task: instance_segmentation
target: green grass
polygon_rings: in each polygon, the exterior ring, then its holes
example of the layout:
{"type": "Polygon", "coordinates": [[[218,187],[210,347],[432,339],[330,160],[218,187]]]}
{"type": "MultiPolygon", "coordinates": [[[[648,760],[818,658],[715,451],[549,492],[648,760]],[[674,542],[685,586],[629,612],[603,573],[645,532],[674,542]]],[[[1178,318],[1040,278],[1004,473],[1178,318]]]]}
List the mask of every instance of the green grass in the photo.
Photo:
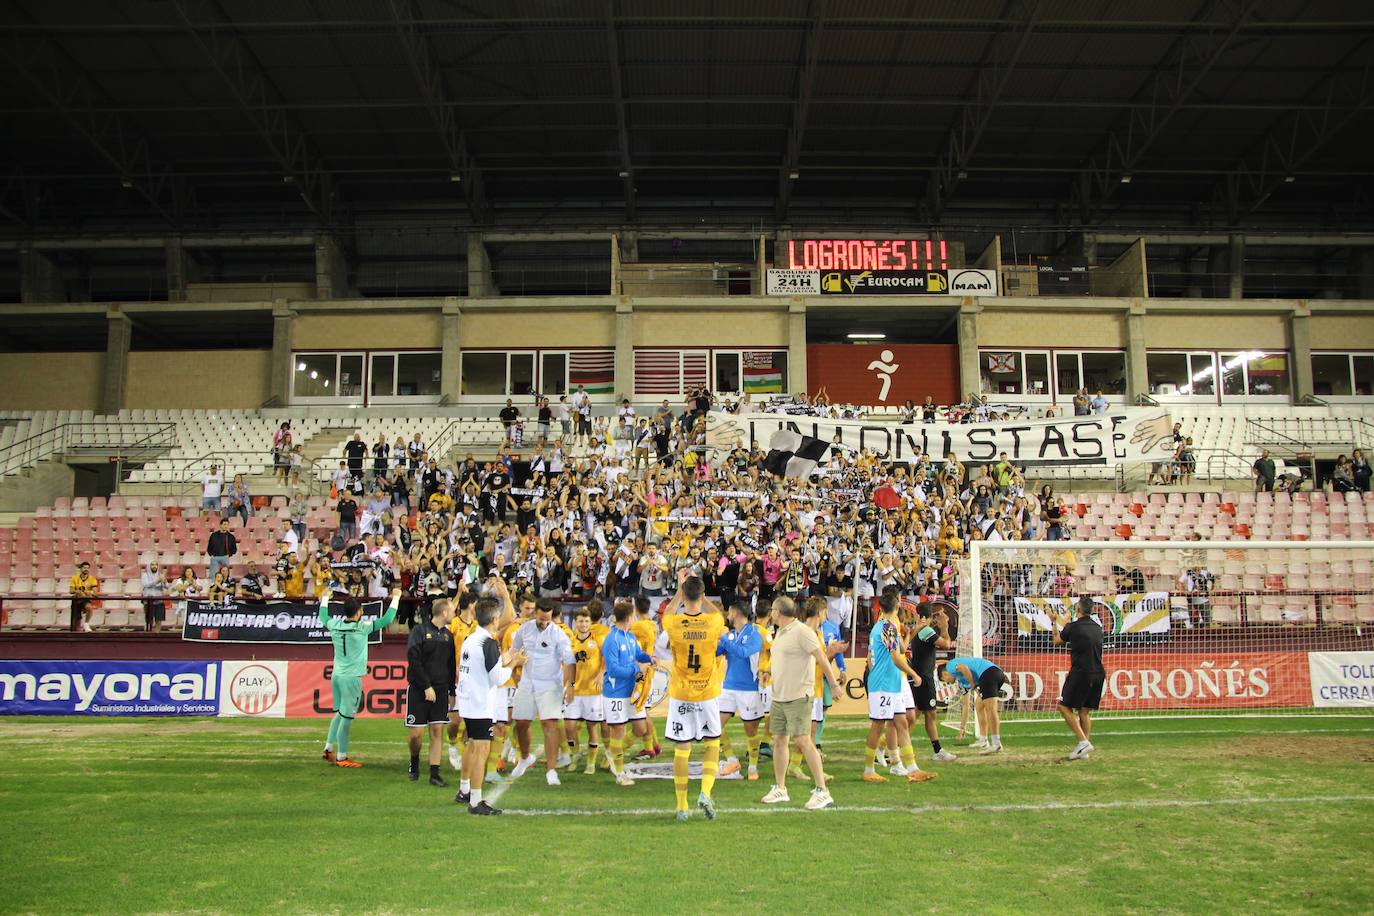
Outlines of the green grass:
{"type": "MultiPolygon", "coordinates": [[[[0,848],[0,911],[13,912],[211,911],[216,912],[719,912],[1026,912],[1362,910],[1374,909],[1369,867],[1374,841],[1374,717],[1102,720],[1094,734],[1099,751],[1085,763],[1063,760],[1072,745],[1062,727],[1042,720],[1004,727],[1005,755],[932,766],[942,778],[922,785],[861,783],[862,721],[833,722],[825,738],[838,810],[776,812],[757,803],[770,781],[717,783],[718,820],[674,823],[671,781],[650,780],[619,789],[605,776],[565,775],[562,788],[547,788],[538,769],[508,789],[497,803],[509,811],[595,812],[596,816],[468,817],[452,800],[453,792],[406,781],[403,727],[396,721],[360,720],[354,730],[354,755],[367,765],[356,772],[327,767],[318,759],[324,721],[6,719],[0,722],[0,804],[6,829],[0,848]]],[[[794,784],[792,809],[800,809],[807,790],[794,784]]]]}

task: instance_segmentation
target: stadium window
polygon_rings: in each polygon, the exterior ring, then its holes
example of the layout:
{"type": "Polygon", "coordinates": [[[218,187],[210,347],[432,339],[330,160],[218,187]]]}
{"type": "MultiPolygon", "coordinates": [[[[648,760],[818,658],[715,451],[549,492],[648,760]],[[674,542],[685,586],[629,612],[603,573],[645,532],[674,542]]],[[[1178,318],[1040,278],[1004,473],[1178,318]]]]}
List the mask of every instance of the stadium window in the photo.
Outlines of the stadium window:
{"type": "Polygon", "coordinates": [[[1213,354],[1206,352],[1148,352],[1147,357],[1147,379],[1151,395],[1166,397],[1200,397],[1215,398],[1215,367],[1213,354]]]}
{"type": "Polygon", "coordinates": [[[541,366],[539,385],[539,391],[546,396],[556,397],[567,393],[568,355],[562,352],[547,352],[540,352],[541,366]]]}
{"type": "Polygon", "coordinates": [[[293,353],[292,398],[296,400],[335,402],[349,400],[362,400],[364,391],[364,353],[333,353],[293,353]]]}
{"type": "Polygon", "coordinates": [[[370,369],[369,392],[370,398],[383,398],[393,396],[395,392],[396,370],[396,355],[389,353],[375,353],[371,355],[370,369]]]}
{"type": "Polygon", "coordinates": [[[396,380],[395,395],[399,397],[438,397],[441,392],[441,370],[442,354],[436,350],[427,352],[404,352],[396,355],[396,380]]]}
{"type": "Polygon", "coordinates": [[[1049,353],[1041,351],[1028,351],[987,349],[980,352],[982,393],[1000,396],[1013,396],[1028,395],[1034,398],[1047,398],[1049,394],[1049,353]]]}
{"type": "Polygon", "coordinates": [[[1368,397],[1374,394],[1374,355],[1353,355],[1352,360],[1354,383],[1354,392],[1356,396],[1368,397]]]}
{"type": "Polygon", "coordinates": [[[1348,396],[1352,394],[1352,373],[1351,358],[1349,354],[1313,354],[1311,358],[1314,394],[1320,397],[1339,396],[1348,396]]]}
{"type": "Polygon", "coordinates": [[[718,394],[739,394],[741,390],[741,354],[737,351],[715,351],[713,355],[714,359],[714,391],[718,394]]]}
{"type": "Polygon", "coordinates": [[[1222,363],[1223,397],[1264,397],[1287,396],[1291,391],[1287,354],[1282,352],[1244,351],[1240,352],[1223,352],[1219,354],[1222,363]]]}
{"type": "Polygon", "coordinates": [[[527,395],[535,391],[535,352],[518,351],[509,353],[509,382],[505,393],[512,396],[527,395]]]}
{"type": "Polygon", "coordinates": [[[461,355],[461,394],[466,395],[503,395],[506,391],[506,382],[507,354],[503,351],[464,351],[461,355]]]}
{"type": "Polygon", "coordinates": [[[1075,352],[1060,352],[1055,353],[1056,381],[1056,390],[1061,399],[1068,399],[1073,397],[1082,386],[1080,367],[1080,355],[1075,352]]]}
{"type": "Polygon", "coordinates": [[[1086,351],[1081,353],[1082,385],[1090,394],[1099,391],[1106,395],[1124,395],[1126,391],[1125,353],[1121,351],[1086,351]]]}

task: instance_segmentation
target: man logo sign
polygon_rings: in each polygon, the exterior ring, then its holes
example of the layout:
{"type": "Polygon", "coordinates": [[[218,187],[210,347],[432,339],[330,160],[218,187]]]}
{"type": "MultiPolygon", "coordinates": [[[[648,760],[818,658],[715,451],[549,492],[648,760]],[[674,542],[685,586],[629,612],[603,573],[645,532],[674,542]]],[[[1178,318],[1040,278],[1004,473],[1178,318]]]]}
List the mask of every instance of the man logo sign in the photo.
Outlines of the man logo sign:
{"type": "Polygon", "coordinates": [[[996,272],[992,270],[970,268],[954,271],[950,271],[949,292],[954,295],[996,296],[996,272]]]}
{"type": "Polygon", "coordinates": [[[886,402],[889,392],[893,374],[899,369],[900,365],[893,362],[894,356],[892,350],[884,349],[881,353],[879,359],[871,361],[868,365],[868,370],[877,372],[881,385],[877,401],[886,402]]]}
{"type": "Polygon", "coordinates": [[[283,717],[286,693],[286,664],[282,662],[269,662],[225,661],[223,665],[222,698],[220,716],[255,717],[283,717]]]}

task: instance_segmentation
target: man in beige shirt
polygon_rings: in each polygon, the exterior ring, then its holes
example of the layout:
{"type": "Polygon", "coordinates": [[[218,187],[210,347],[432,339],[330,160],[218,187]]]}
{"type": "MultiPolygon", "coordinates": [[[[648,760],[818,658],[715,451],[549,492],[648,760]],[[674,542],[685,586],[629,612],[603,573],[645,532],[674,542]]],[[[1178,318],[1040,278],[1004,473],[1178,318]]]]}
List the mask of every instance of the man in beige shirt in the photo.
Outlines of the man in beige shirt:
{"type": "Polygon", "coordinates": [[[815,784],[805,809],[818,810],[832,804],[833,800],[825,785],[825,776],[819,754],[811,738],[811,712],[817,665],[836,694],[840,691],[838,671],[826,654],[815,632],[802,621],[800,608],[790,598],[778,597],[772,604],[772,620],[779,628],[773,639],[771,681],[773,694],[771,728],[776,741],[773,757],[775,784],[762,801],[771,804],[789,801],[786,778],[791,742],[795,742],[807,763],[815,784]]]}

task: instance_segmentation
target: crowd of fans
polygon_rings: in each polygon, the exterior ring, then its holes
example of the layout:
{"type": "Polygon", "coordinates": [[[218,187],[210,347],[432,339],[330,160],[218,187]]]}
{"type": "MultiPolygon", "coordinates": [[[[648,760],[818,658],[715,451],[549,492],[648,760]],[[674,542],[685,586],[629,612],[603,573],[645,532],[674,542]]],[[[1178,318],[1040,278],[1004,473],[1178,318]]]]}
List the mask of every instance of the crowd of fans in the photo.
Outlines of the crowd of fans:
{"type": "MultiPolygon", "coordinates": [[[[702,577],[713,599],[750,606],[778,595],[826,597],[832,622],[849,625],[855,596],[863,602],[893,584],[910,596],[955,598],[959,588],[959,562],[973,541],[1067,539],[1070,509],[1049,484],[1028,487],[1024,472],[1003,454],[996,463],[976,464],[925,455],[910,463],[886,464],[870,453],[836,449],[811,479],[775,478],[765,470],[762,446],[709,449],[705,413],[716,406],[709,391],[693,391],[676,410],[665,400],[645,417],[624,400],[613,417],[590,418],[590,396],[580,389],[555,407],[536,395],[537,435],[515,458],[521,413],[510,401],[501,415],[508,433],[496,459],[442,466],[419,436],[366,443],[355,433],[331,483],[335,528],[310,532],[305,497],[294,495],[268,570],[252,564],[235,580],[230,570],[241,558],[228,518],[252,513],[252,499],[240,476],[227,485],[215,467],[202,479],[202,509],[223,519],[206,546],[210,575],[202,583],[188,567],[176,578],[154,564],[143,570],[147,627],[161,625],[169,599],[178,613],[187,600],[223,601],[320,595],[331,585],[363,597],[382,597],[396,584],[410,597],[403,623],[419,602],[447,595],[497,572],[516,590],[574,598],[663,594],[682,568],[702,577]]],[[[1191,442],[1175,424],[1175,459],[1155,466],[1157,480],[1186,479],[1192,473],[1191,442]]],[[[797,409],[802,398],[753,405],[747,397],[718,405],[728,411],[797,409]]],[[[1358,451],[1345,476],[1356,488],[1369,486],[1369,465],[1358,451]]],[[[284,423],[273,444],[291,473],[291,456],[299,454],[284,423]]],[[[996,416],[985,402],[972,401],[944,418],[959,423],[967,416],[996,416]]],[[[935,417],[940,410],[930,400],[903,408],[903,419],[935,417]]],[[[1063,577],[1048,577],[1023,593],[1059,594],[1063,577]]],[[[823,391],[804,405],[811,411],[831,410],[823,391]]],[[[84,599],[73,577],[73,627],[84,599]]],[[[1265,457],[1256,462],[1257,489],[1265,486],[1265,457]]]]}

